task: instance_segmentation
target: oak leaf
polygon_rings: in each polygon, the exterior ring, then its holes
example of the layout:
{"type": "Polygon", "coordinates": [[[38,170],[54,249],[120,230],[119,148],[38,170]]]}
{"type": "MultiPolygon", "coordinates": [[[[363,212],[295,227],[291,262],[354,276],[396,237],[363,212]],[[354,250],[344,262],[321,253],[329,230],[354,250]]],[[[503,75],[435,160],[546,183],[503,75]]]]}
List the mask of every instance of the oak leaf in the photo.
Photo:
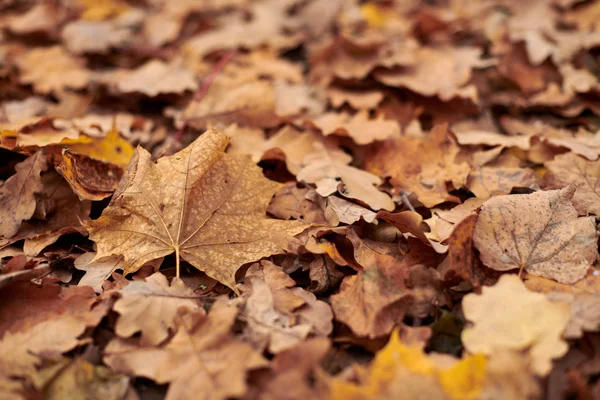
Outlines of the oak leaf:
{"type": "Polygon", "coordinates": [[[572,199],[573,204],[581,216],[589,214],[600,215],[600,193],[598,189],[598,183],[600,180],[600,161],[589,161],[584,159],[573,153],[566,153],[555,157],[552,161],[545,163],[548,173],[545,177],[550,187],[557,188],[567,186],[571,184],[575,185],[577,189],[572,199]]]}
{"type": "Polygon", "coordinates": [[[169,330],[175,327],[174,320],[181,308],[192,312],[199,308],[199,304],[193,291],[180,278],[174,278],[170,286],[165,276],[157,272],[149,277],[144,281],[135,281],[130,283],[120,291],[121,298],[115,302],[113,309],[121,315],[116,324],[115,331],[118,336],[126,338],[136,333],[141,332],[140,344],[145,346],[158,345],[168,337],[169,330]]]}
{"type": "Polygon", "coordinates": [[[429,208],[446,201],[458,202],[457,197],[449,195],[446,184],[450,181],[455,188],[459,188],[465,184],[470,169],[467,163],[457,161],[459,148],[448,132],[446,125],[438,125],[426,136],[419,138],[405,136],[374,144],[367,154],[364,165],[366,170],[383,177],[390,176],[392,185],[399,191],[414,192],[418,197],[419,201],[429,208]]]}
{"type": "Polygon", "coordinates": [[[187,314],[182,317],[175,335],[169,342],[160,346],[143,347],[131,340],[114,339],[106,346],[104,361],[113,370],[131,375],[145,377],[155,380],[159,384],[171,383],[165,399],[169,400],[188,400],[197,399],[199,393],[205,393],[213,399],[224,399],[242,396],[246,391],[246,379],[247,371],[267,366],[268,362],[249,345],[235,338],[230,332],[238,312],[237,307],[227,304],[226,298],[219,298],[212,307],[209,315],[187,314]]]}
{"type": "Polygon", "coordinates": [[[226,155],[223,151],[227,145],[228,138],[219,131],[209,130],[189,146],[175,155],[152,161],[148,152],[138,148],[111,202],[99,218],[89,224],[90,238],[98,244],[98,258],[122,254],[125,260],[125,274],[137,270],[147,261],[175,253],[178,266],[181,258],[236,291],[234,274],[242,264],[281,252],[287,245],[276,243],[287,235],[294,235],[304,230],[306,225],[293,221],[284,221],[266,218],[265,213],[269,200],[279,185],[265,178],[248,156],[226,155]]]}
{"type": "Polygon", "coordinates": [[[474,353],[491,354],[496,351],[520,350],[525,352],[532,371],[538,375],[545,376],[550,372],[552,366],[551,359],[560,357],[568,351],[568,344],[560,337],[569,320],[569,310],[567,305],[550,301],[542,294],[530,292],[517,275],[503,275],[495,286],[482,288],[482,295],[470,294],[463,299],[463,309],[466,319],[475,324],[462,332],[462,340],[467,350],[474,353]]]}
{"type": "Polygon", "coordinates": [[[403,398],[412,399],[429,398],[459,400],[473,400],[478,399],[485,383],[487,368],[487,361],[483,355],[479,354],[466,357],[459,361],[449,360],[448,364],[438,362],[431,355],[427,356],[419,346],[403,344],[396,329],[394,330],[386,346],[378,352],[360,384],[345,382],[338,378],[331,381],[332,400],[351,399],[355,400],[403,398]]]}
{"type": "Polygon", "coordinates": [[[368,112],[360,112],[354,115],[350,115],[345,113],[330,113],[321,114],[318,118],[314,118],[311,122],[325,135],[333,134],[343,136],[350,136],[358,145],[365,145],[377,140],[386,140],[400,135],[400,126],[397,121],[391,120],[387,120],[382,116],[372,119],[369,118],[368,112]]]}
{"type": "Polygon", "coordinates": [[[198,87],[194,74],[189,70],[174,64],[168,64],[158,60],[152,60],[136,69],[131,71],[118,71],[108,79],[115,85],[117,90],[122,93],[142,93],[151,97],[157,96],[160,94],[179,94],[187,91],[193,91],[198,87]]]}
{"type": "Polygon", "coordinates": [[[487,267],[500,271],[505,271],[518,268],[532,274],[554,279],[562,283],[572,283],[584,277],[588,269],[597,258],[597,237],[594,217],[578,217],[578,213],[570,202],[575,192],[574,185],[561,190],[541,191],[526,195],[497,196],[486,201],[482,206],[475,227],[473,239],[476,248],[480,251],[481,259],[487,267]]]}

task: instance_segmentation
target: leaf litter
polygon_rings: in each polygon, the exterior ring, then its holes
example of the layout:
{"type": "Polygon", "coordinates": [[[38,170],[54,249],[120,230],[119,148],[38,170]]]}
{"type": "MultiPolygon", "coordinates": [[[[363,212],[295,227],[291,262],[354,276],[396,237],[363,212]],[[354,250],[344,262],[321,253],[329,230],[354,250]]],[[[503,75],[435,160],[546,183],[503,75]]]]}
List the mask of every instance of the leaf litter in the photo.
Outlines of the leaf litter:
{"type": "Polygon", "coordinates": [[[369,1],[347,0],[18,1],[7,0],[0,10],[0,398],[204,399],[591,399],[600,397],[598,219],[600,211],[598,1],[476,2],[369,1]]]}

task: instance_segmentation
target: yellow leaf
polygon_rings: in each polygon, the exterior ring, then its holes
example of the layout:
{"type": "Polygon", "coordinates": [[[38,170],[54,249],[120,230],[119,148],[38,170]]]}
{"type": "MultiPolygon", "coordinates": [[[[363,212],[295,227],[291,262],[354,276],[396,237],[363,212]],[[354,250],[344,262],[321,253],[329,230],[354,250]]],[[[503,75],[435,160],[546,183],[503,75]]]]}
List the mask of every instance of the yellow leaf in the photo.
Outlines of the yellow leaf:
{"type": "Polygon", "coordinates": [[[387,21],[387,17],[385,13],[381,8],[374,4],[366,4],[360,7],[362,17],[365,19],[369,26],[376,27],[384,27],[387,21]]]}
{"type": "Polygon", "coordinates": [[[81,17],[83,20],[100,21],[112,16],[118,15],[129,9],[128,5],[118,0],[79,0],[79,3],[83,10],[81,17]]]}
{"type": "Polygon", "coordinates": [[[117,129],[114,126],[104,137],[100,138],[81,136],[75,143],[69,144],[64,143],[68,149],[72,152],[85,155],[98,160],[114,164],[123,168],[127,166],[134,152],[134,149],[129,142],[120,136],[117,129]]]}
{"type": "Polygon", "coordinates": [[[388,343],[376,356],[370,367],[365,379],[362,385],[334,379],[331,384],[332,400],[363,399],[377,399],[400,398],[409,400],[416,398],[427,398],[459,400],[467,400],[476,399],[479,395],[485,382],[487,362],[485,356],[478,354],[465,358],[449,367],[441,367],[419,347],[406,345],[401,342],[397,331],[393,331],[388,343]]]}

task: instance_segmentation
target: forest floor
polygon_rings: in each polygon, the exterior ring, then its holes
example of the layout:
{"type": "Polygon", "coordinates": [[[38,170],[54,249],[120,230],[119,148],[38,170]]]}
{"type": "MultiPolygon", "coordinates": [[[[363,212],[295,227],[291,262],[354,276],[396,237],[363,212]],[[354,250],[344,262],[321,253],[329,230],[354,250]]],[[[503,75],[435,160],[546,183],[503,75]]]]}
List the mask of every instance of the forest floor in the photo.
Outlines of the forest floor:
{"type": "Polygon", "coordinates": [[[501,0],[366,1],[352,0],[7,0],[0,6],[0,399],[419,399],[600,399],[600,279],[597,220],[600,208],[600,1],[574,0],[523,1],[501,0]]]}

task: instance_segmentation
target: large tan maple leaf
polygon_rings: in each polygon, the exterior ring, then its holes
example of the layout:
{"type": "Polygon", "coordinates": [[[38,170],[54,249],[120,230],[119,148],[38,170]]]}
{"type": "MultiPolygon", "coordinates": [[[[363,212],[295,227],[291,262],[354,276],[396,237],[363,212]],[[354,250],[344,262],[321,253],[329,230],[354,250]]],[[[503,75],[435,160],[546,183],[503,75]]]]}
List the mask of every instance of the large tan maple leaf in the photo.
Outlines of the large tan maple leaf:
{"type": "Polygon", "coordinates": [[[218,130],[210,129],[182,151],[154,162],[148,152],[141,148],[137,149],[109,205],[98,219],[89,224],[90,238],[98,244],[97,260],[112,255],[124,255],[125,274],[135,271],[148,261],[175,253],[178,273],[181,258],[236,291],[234,274],[241,265],[274,254],[283,252],[284,240],[287,235],[296,235],[308,226],[298,222],[266,218],[266,207],[279,184],[267,179],[248,156],[224,154],[229,138],[218,130]]]}

